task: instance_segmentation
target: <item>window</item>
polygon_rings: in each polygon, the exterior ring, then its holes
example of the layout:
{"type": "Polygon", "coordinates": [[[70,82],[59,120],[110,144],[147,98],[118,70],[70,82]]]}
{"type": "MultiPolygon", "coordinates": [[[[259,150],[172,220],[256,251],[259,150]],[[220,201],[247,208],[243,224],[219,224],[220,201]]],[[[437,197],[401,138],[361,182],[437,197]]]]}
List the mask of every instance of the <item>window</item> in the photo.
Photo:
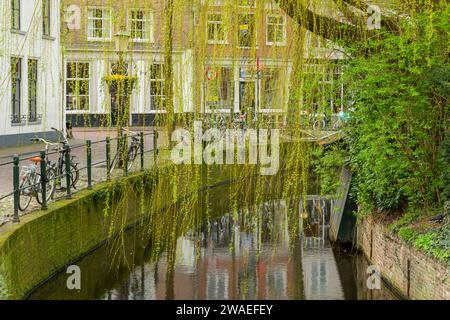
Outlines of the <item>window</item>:
{"type": "Polygon", "coordinates": [[[13,57],[11,60],[11,87],[12,117],[12,123],[21,123],[21,82],[22,62],[22,58],[13,57]]]}
{"type": "Polygon", "coordinates": [[[306,96],[304,101],[308,104],[312,105],[312,111],[322,110],[333,113],[337,113],[342,110],[344,110],[344,87],[342,78],[343,74],[342,67],[334,64],[328,65],[311,64],[305,66],[305,73],[310,79],[309,84],[305,89],[312,93],[309,96],[309,100],[306,96]]]}
{"type": "Polygon", "coordinates": [[[284,15],[267,15],[267,25],[266,34],[267,36],[266,41],[267,45],[286,45],[286,20],[284,15]]]}
{"type": "Polygon", "coordinates": [[[239,2],[239,6],[244,7],[250,7],[255,8],[256,6],[256,0],[240,0],[239,2]]]}
{"type": "Polygon", "coordinates": [[[223,44],[227,42],[226,32],[225,29],[224,25],[223,16],[224,15],[216,13],[214,14],[208,14],[207,28],[208,42],[208,43],[213,44],[223,44]]]}
{"type": "Polygon", "coordinates": [[[102,8],[88,8],[88,40],[94,40],[111,39],[111,13],[110,9],[102,8]]]}
{"type": "Polygon", "coordinates": [[[67,63],[66,70],[66,110],[71,111],[89,111],[89,101],[90,67],[89,63],[85,62],[71,62],[67,63]]]}
{"type": "Polygon", "coordinates": [[[216,110],[231,110],[233,103],[233,90],[234,84],[233,75],[231,67],[221,67],[217,68],[209,67],[208,66],[206,76],[206,109],[211,111],[216,110]]]}
{"type": "Polygon", "coordinates": [[[152,28],[152,16],[150,11],[141,10],[139,9],[130,10],[129,20],[130,26],[131,39],[134,41],[153,41],[152,28]]]}
{"type": "Polygon", "coordinates": [[[261,87],[262,87],[262,102],[261,109],[282,109],[282,105],[283,89],[284,89],[281,72],[280,73],[281,69],[276,68],[272,68],[267,71],[263,74],[261,87]]]}
{"type": "Polygon", "coordinates": [[[228,296],[229,288],[228,283],[229,285],[229,277],[228,270],[224,269],[224,270],[213,269],[213,272],[207,272],[206,277],[206,297],[209,299],[221,300],[225,300],[229,298],[228,296]]]}
{"type": "Polygon", "coordinates": [[[14,30],[20,30],[20,21],[21,15],[20,4],[21,6],[20,0],[11,0],[11,29],[14,30]]]}
{"type": "Polygon", "coordinates": [[[28,62],[28,122],[35,122],[38,120],[37,115],[37,94],[38,72],[38,60],[34,59],[29,59],[28,62]]]}
{"type": "Polygon", "coordinates": [[[256,46],[256,35],[255,18],[254,14],[240,14],[239,17],[239,26],[238,43],[239,47],[247,48],[256,46]]]}
{"type": "Polygon", "coordinates": [[[249,114],[254,114],[256,106],[256,99],[257,93],[256,95],[257,84],[256,86],[257,80],[257,75],[253,68],[247,67],[239,67],[239,106],[240,110],[248,113],[249,114]]]}
{"type": "Polygon", "coordinates": [[[152,64],[149,71],[150,75],[150,110],[163,110],[165,101],[164,87],[165,83],[164,76],[164,64],[152,64]]]}
{"type": "Polygon", "coordinates": [[[46,36],[50,36],[51,32],[50,31],[50,27],[51,7],[51,0],[42,0],[42,9],[43,29],[43,35],[46,36]]]}

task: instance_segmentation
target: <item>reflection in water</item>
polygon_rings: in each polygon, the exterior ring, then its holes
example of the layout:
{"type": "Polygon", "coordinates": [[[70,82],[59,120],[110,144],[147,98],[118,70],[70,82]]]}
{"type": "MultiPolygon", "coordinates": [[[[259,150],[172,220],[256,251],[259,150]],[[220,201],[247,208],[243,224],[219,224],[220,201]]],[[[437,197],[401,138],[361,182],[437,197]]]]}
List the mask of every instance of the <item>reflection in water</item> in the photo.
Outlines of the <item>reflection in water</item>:
{"type": "Polygon", "coordinates": [[[330,203],[308,200],[306,207],[298,200],[277,200],[244,209],[234,214],[228,214],[213,220],[202,228],[202,232],[198,234],[189,233],[177,239],[173,257],[168,257],[167,253],[163,253],[157,262],[149,262],[150,253],[146,251],[147,243],[141,243],[138,230],[127,235],[126,248],[127,254],[134,263],[131,269],[125,265],[111,270],[111,255],[107,245],[78,263],[82,271],[82,289],[78,291],[69,291],[66,287],[66,274],[62,273],[34,293],[31,298],[36,299],[248,299],[349,299],[374,297],[364,293],[365,272],[357,272],[358,266],[353,258],[332,248],[326,240],[330,203]],[[321,210],[316,210],[315,202],[319,203],[321,210]],[[359,281],[357,274],[364,279],[359,281]]]}

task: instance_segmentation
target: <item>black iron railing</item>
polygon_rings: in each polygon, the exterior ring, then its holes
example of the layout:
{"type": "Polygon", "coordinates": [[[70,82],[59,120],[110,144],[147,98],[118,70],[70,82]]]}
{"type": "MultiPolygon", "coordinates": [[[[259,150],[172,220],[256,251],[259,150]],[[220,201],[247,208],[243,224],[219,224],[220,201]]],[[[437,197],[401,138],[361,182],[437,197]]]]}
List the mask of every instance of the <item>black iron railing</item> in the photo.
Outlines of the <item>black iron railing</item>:
{"type": "MultiPolygon", "coordinates": [[[[113,155],[111,151],[111,143],[115,141],[120,145],[125,142],[129,143],[129,138],[133,136],[138,143],[134,146],[137,150],[136,156],[129,160],[134,162],[131,165],[138,163],[137,169],[143,171],[144,169],[144,157],[146,153],[153,153],[153,164],[156,166],[158,154],[158,130],[153,130],[147,133],[141,132],[131,135],[126,134],[120,137],[94,141],[88,140],[81,144],[75,145],[65,145],[57,150],[53,151],[44,150],[36,152],[31,152],[20,155],[16,155],[4,157],[0,157],[0,168],[12,167],[12,191],[4,195],[0,196],[0,201],[13,197],[14,203],[12,210],[13,218],[13,222],[20,222],[20,217],[19,212],[22,211],[20,207],[20,200],[22,196],[29,196],[32,189],[35,197],[41,196],[39,203],[42,210],[47,210],[48,206],[47,200],[49,195],[47,188],[50,181],[66,187],[60,187],[60,191],[65,189],[65,198],[71,198],[75,190],[92,189],[94,182],[92,176],[93,168],[100,168],[104,165],[106,172],[106,181],[111,180],[111,173],[118,170],[111,170],[113,155]],[[25,171],[21,173],[20,164],[26,161],[31,161],[35,163],[34,170],[38,171],[38,179],[34,179],[32,183],[25,186],[21,186],[21,182],[27,177],[25,171]],[[51,163],[49,159],[53,154],[63,159],[63,167],[50,177],[48,177],[49,167],[51,163]],[[85,147],[85,165],[81,167],[72,164],[74,151],[85,147]],[[76,184],[79,181],[74,181],[74,175],[78,177],[81,171],[87,172],[87,184],[84,188],[79,189],[76,184]],[[101,146],[104,148],[105,156],[102,160],[93,162],[93,146],[101,146]],[[146,137],[151,137],[152,141],[152,148],[145,150],[145,141],[146,137]]],[[[116,153],[113,157],[122,157],[118,169],[122,169],[123,175],[128,175],[129,166],[127,152],[119,155],[120,151],[125,149],[117,148],[116,153]]],[[[115,166],[119,163],[116,160],[115,166]]]]}

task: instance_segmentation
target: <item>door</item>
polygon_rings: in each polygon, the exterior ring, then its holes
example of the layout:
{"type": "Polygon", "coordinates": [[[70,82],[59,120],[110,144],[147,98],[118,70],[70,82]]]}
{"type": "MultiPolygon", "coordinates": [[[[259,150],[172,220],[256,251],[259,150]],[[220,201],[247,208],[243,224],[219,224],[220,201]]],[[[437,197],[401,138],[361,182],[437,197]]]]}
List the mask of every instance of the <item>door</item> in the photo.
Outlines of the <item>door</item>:
{"type": "Polygon", "coordinates": [[[241,112],[245,112],[250,118],[248,119],[253,119],[256,114],[256,82],[253,80],[241,80],[239,87],[239,108],[241,112]]]}

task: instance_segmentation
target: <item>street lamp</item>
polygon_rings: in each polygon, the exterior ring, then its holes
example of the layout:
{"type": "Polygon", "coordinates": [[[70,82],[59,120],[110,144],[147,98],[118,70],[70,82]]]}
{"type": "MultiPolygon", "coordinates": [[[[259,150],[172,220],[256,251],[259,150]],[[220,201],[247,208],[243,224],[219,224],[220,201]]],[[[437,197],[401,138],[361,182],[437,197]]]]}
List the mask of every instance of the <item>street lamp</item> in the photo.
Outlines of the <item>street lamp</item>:
{"type": "Polygon", "coordinates": [[[115,49],[118,55],[119,59],[119,74],[124,74],[126,73],[124,69],[124,56],[128,50],[129,40],[131,36],[130,33],[124,30],[120,31],[114,35],[115,45],[115,49]]]}
{"type": "Polygon", "coordinates": [[[119,55],[125,53],[128,49],[129,40],[131,36],[129,32],[122,30],[120,31],[114,35],[115,43],[115,48],[119,55]]]}
{"type": "MultiPolygon", "coordinates": [[[[129,115],[125,115],[122,113],[126,112],[126,105],[128,98],[121,95],[127,95],[127,90],[122,90],[125,88],[121,88],[118,81],[116,84],[115,100],[117,111],[116,110],[117,116],[116,122],[118,134],[118,142],[117,146],[118,152],[121,148],[123,152],[120,159],[123,159],[126,152],[126,147],[127,143],[124,139],[123,135],[122,126],[129,115]]],[[[127,72],[127,67],[124,61],[124,56],[128,49],[129,41],[130,37],[130,33],[122,28],[119,32],[114,35],[115,45],[115,49],[119,59],[116,74],[123,76],[125,76],[127,72]]],[[[122,82],[122,86],[126,83],[125,80],[122,82]]]]}

